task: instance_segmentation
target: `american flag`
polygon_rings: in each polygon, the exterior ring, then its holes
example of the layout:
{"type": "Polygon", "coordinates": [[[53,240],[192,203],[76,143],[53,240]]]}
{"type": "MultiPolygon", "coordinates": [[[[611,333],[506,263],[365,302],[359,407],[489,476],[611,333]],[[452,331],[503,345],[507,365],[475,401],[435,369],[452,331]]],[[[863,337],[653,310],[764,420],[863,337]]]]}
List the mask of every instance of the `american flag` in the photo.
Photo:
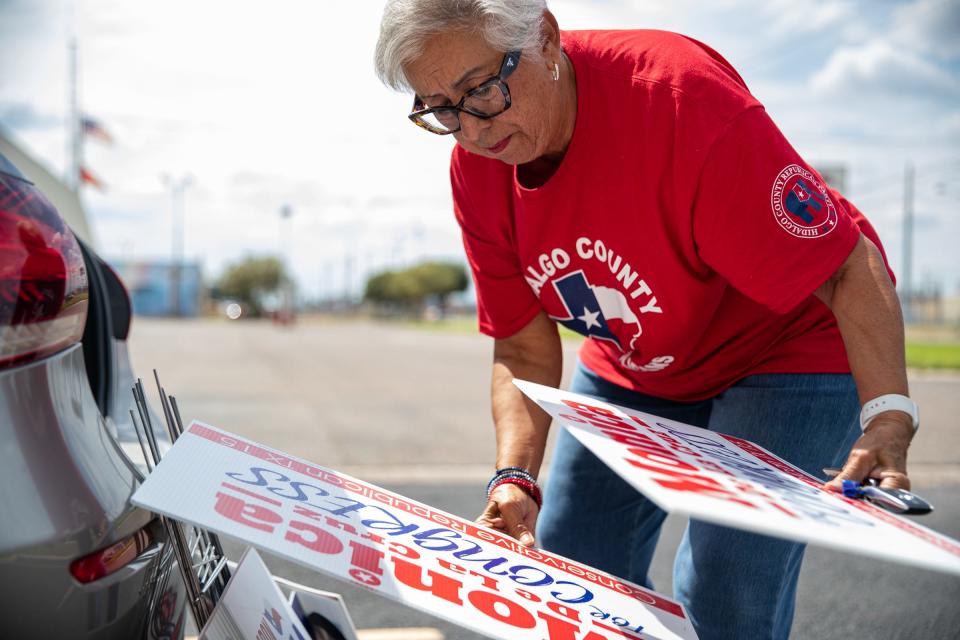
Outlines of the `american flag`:
{"type": "Polygon", "coordinates": [[[113,138],[97,120],[85,115],[81,117],[81,126],[83,134],[100,140],[106,143],[113,143],[113,138]]]}
{"type": "Polygon", "coordinates": [[[106,184],[92,173],[85,167],[81,166],[79,169],[79,177],[81,183],[89,184],[94,187],[102,191],[106,191],[106,184]]]}

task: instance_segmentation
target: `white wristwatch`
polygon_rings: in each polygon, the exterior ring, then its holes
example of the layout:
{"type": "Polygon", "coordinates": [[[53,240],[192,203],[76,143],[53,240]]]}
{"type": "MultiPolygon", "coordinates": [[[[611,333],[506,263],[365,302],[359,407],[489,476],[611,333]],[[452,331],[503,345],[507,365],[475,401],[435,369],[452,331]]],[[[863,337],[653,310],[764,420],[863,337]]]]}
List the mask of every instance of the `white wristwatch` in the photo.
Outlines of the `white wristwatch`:
{"type": "Polygon", "coordinates": [[[865,431],[868,426],[870,421],[882,412],[893,410],[901,411],[911,416],[914,432],[916,432],[919,426],[919,409],[917,404],[907,396],[896,394],[887,394],[878,397],[864,404],[860,413],[860,422],[861,430],[865,431]]]}

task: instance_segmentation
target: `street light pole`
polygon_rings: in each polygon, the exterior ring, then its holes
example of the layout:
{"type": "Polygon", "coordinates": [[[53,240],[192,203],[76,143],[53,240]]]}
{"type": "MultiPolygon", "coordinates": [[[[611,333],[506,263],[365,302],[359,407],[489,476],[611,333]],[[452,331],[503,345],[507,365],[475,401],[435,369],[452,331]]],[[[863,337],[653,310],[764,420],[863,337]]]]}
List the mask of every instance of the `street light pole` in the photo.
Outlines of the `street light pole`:
{"type": "Polygon", "coordinates": [[[83,134],[80,126],[78,76],[78,47],[76,37],[72,37],[69,46],[69,76],[70,86],[69,90],[70,102],[68,113],[69,124],[68,129],[68,158],[66,175],[68,187],[74,191],[79,193],[81,185],[80,174],[82,162],[82,140],[83,134]]]}
{"type": "Polygon", "coordinates": [[[184,190],[193,184],[193,177],[189,173],[176,180],[167,174],[162,174],[162,180],[165,186],[170,189],[171,201],[171,265],[170,278],[172,315],[176,317],[182,317],[181,293],[185,238],[184,190]]]}
{"type": "Polygon", "coordinates": [[[290,220],[293,213],[292,207],[288,204],[283,204],[279,210],[280,222],[280,263],[283,270],[280,283],[281,303],[280,319],[283,324],[293,321],[293,285],[290,271],[292,271],[292,262],[290,258],[291,248],[290,220]]]}
{"type": "Polygon", "coordinates": [[[905,320],[908,324],[913,322],[913,299],[914,295],[913,286],[913,245],[914,223],[914,198],[915,172],[912,163],[908,162],[905,168],[904,182],[903,223],[903,270],[901,281],[902,304],[904,311],[905,320]]]}

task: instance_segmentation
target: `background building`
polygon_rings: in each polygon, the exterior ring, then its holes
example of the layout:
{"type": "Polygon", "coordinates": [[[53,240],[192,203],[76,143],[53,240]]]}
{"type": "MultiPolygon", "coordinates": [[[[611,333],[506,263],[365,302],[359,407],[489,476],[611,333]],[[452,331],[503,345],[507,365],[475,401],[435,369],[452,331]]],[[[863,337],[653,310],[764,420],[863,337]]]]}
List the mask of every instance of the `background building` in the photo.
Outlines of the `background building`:
{"type": "Polygon", "coordinates": [[[179,283],[179,297],[175,298],[172,292],[176,266],[170,262],[152,261],[113,262],[112,265],[128,288],[135,314],[146,316],[194,317],[200,315],[206,294],[203,284],[201,266],[197,263],[185,263],[180,266],[179,283]]]}

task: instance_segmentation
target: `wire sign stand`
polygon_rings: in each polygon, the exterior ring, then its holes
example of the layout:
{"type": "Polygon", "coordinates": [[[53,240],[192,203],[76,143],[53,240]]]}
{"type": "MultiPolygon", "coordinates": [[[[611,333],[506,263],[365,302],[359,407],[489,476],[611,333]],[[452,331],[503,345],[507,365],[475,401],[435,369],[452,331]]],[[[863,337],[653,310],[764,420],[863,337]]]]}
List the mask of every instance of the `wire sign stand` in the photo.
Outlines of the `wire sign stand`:
{"type": "MultiPolygon", "coordinates": [[[[187,592],[188,601],[197,626],[202,629],[206,624],[230,577],[230,571],[227,558],[216,535],[203,529],[160,515],[159,517],[177,556],[178,564],[187,592]]],[[[154,429],[142,382],[139,378],[132,390],[138,412],[130,411],[131,416],[144,456],[148,470],[152,472],[162,457],[154,429]]],[[[164,420],[172,444],[183,432],[183,426],[175,397],[167,395],[160,383],[158,374],[154,369],[154,376],[160,398],[164,420]]]]}

